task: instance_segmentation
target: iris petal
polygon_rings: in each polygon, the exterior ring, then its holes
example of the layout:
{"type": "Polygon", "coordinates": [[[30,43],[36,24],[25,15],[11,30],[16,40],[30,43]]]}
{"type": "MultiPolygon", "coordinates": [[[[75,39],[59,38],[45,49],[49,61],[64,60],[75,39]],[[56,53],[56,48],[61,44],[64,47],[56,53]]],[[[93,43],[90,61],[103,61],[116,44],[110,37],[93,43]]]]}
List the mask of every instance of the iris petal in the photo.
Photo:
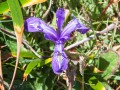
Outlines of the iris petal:
{"type": "Polygon", "coordinates": [[[59,8],[56,13],[56,20],[58,28],[58,33],[60,34],[62,27],[62,26],[64,22],[65,16],[65,12],[63,8],[59,8]]]}
{"type": "Polygon", "coordinates": [[[84,25],[80,22],[80,26],[77,27],[78,31],[82,34],[85,34],[89,29],[84,25]]]}
{"type": "Polygon", "coordinates": [[[78,29],[78,31],[79,31],[83,34],[87,32],[89,29],[86,27],[80,22],[75,18],[70,22],[68,24],[64,29],[61,34],[60,40],[61,39],[63,41],[65,41],[69,39],[70,38],[70,34],[74,31],[78,29]]]}
{"type": "Polygon", "coordinates": [[[56,44],[55,46],[53,59],[52,60],[52,68],[55,74],[59,74],[63,71],[67,69],[68,65],[68,60],[66,55],[63,49],[63,44],[56,44]]]}
{"type": "Polygon", "coordinates": [[[25,26],[25,30],[29,32],[43,32],[45,36],[46,39],[50,40],[55,42],[56,41],[58,37],[57,33],[54,29],[49,26],[44,22],[38,18],[32,17],[30,18],[29,18],[25,21],[24,26],[25,26]]]}

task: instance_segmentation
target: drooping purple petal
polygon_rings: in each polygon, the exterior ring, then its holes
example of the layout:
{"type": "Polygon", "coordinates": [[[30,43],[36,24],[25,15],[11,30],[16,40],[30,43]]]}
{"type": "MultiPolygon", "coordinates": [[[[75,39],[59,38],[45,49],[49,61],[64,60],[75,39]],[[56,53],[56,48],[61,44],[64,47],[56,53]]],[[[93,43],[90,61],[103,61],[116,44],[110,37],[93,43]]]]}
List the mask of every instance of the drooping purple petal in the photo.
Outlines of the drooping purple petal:
{"type": "Polygon", "coordinates": [[[68,24],[63,30],[61,34],[61,35],[60,39],[64,41],[68,40],[70,38],[70,34],[74,31],[77,30],[81,32],[82,34],[86,33],[89,29],[86,27],[80,22],[75,18],[70,22],[68,24]]]}
{"type": "Polygon", "coordinates": [[[59,8],[56,12],[56,21],[58,28],[58,34],[60,34],[62,27],[62,26],[64,22],[65,16],[65,12],[63,8],[59,8]]]}
{"type": "Polygon", "coordinates": [[[52,67],[53,71],[55,74],[59,74],[63,71],[67,69],[68,65],[68,60],[66,55],[63,49],[63,44],[56,44],[55,46],[53,59],[52,60],[52,67]]]}
{"type": "Polygon", "coordinates": [[[80,22],[80,24],[81,26],[76,29],[82,34],[84,34],[90,29],[88,28],[80,22]]]}
{"type": "Polygon", "coordinates": [[[44,22],[40,19],[38,18],[33,17],[29,18],[25,21],[24,26],[25,26],[25,30],[29,32],[43,32],[45,36],[46,39],[50,40],[55,42],[56,41],[58,37],[57,33],[54,29],[49,26],[44,22]]]}

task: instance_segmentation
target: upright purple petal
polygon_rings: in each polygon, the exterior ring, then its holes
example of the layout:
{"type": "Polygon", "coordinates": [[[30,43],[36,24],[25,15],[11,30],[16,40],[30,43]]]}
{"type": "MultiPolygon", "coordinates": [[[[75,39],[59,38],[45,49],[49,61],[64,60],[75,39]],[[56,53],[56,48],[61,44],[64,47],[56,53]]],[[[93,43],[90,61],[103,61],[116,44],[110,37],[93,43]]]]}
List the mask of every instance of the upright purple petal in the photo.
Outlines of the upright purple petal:
{"type": "Polygon", "coordinates": [[[68,65],[68,60],[66,55],[63,49],[63,44],[56,44],[55,46],[53,59],[52,60],[52,67],[53,71],[55,74],[59,74],[63,71],[67,69],[68,65]]]}
{"type": "Polygon", "coordinates": [[[63,8],[59,8],[56,12],[56,21],[58,28],[58,34],[60,34],[62,27],[62,26],[64,22],[65,16],[65,12],[63,8]]]}
{"type": "Polygon", "coordinates": [[[60,39],[64,41],[68,40],[70,38],[70,34],[74,31],[78,29],[78,31],[79,31],[83,34],[87,32],[89,29],[86,27],[80,22],[75,18],[70,22],[68,24],[64,29],[61,34],[61,35],[60,39]]]}
{"type": "Polygon", "coordinates": [[[45,36],[46,39],[50,40],[55,42],[58,38],[57,32],[52,28],[49,26],[44,22],[40,19],[38,18],[33,17],[29,18],[25,21],[24,26],[26,31],[31,32],[43,32],[45,36]]]}

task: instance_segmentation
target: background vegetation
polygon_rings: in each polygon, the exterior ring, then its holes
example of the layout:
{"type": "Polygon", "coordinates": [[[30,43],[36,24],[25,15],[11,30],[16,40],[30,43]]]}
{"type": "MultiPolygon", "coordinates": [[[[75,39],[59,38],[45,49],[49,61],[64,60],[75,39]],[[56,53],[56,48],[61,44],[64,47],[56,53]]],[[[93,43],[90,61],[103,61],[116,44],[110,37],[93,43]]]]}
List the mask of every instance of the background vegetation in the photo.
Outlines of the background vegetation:
{"type": "MultiPolygon", "coordinates": [[[[13,85],[12,90],[65,90],[70,89],[68,80],[75,77],[72,90],[120,90],[120,70],[119,66],[120,62],[119,56],[120,52],[120,26],[119,22],[120,18],[120,5],[119,0],[49,0],[41,2],[42,0],[39,3],[27,4],[33,0],[27,0],[29,2],[23,2],[26,1],[19,0],[21,7],[16,6],[15,8],[13,7],[16,11],[20,11],[15,15],[13,14],[14,10],[11,9],[9,1],[13,0],[0,0],[0,54],[1,66],[2,70],[0,74],[3,78],[5,90],[8,90],[9,85],[11,81],[13,75],[17,54],[17,47],[16,38],[14,33],[18,31],[18,29],[15,29],[15,25],[21,28],[20,31],[22,34],[22,25],[24,24],[22,20],[26,20],[28,18],[32,16],[39,17],[51,26],[51,27],[56,28],[56,21],[55,14],[56,10],[60,7],[65,8],[66,12],[67,12],[67,16],[65,20],[64,26],[74,17],[76,17],[90,29],[87,33],[83,35],[76,31],[76,32],[72,33],[71,38],[65,45],[66,52],[70,61],[69,67],[67,71],[67,76],[65,72],[59,75],[54,74],[51,68],[51,63],[54,47],[54,43],[45,39],[43,33],[33,33],[23,32],[23,42],[21,46],[21,50],[19,59],[19,63],[17,69],[16,77],[13,85]],[[68,46],[75,44],[84,40],[92,35],[95,35],[88,41],[84,41],[78,45],[75,45],[75,47],[69,48],[68,46]],[[105,32],[101,32],[104,30],[105,28],[105,32]],[[22,10],[22,15],[21,13],[22,10]]],[[[13,6],[15,6],[14,1],[13,1],[13,6]]]]}

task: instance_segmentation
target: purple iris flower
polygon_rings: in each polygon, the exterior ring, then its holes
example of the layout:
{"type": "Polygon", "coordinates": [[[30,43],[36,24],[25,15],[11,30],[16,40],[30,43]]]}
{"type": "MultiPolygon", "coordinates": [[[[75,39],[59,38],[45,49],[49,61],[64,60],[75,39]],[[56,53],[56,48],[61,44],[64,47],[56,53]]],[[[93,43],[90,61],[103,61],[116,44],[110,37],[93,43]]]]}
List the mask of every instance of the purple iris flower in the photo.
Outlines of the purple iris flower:
{"type": "Polygon", "coordinates": [[[35,17],[31,17],[26,20],[25,23],[25,30],[29,32],[43,32],[46,39],[49,40],[53,41],[55,44],[54,53],[52,61],[52,68],[55,74],[59,74],[63,71],[67,69],[68,65],[68,59],[64,51],[64,43],[68,40],[70,39],[70,35],[73,31],[77,30],[81,33],[83,34],[87,32],[89,29],[82,24],[82,23],[77,20],[79,19],[74,18],[74,19],[70,21],[64,29],[62,27],[64,22],[65,16],[65,12],[63,8],[59,8],[56,13],[56,21],[58,29],[57,31],[52,28],[53,27],[48,26],[45,22],[40,19],[35,17]]]}

